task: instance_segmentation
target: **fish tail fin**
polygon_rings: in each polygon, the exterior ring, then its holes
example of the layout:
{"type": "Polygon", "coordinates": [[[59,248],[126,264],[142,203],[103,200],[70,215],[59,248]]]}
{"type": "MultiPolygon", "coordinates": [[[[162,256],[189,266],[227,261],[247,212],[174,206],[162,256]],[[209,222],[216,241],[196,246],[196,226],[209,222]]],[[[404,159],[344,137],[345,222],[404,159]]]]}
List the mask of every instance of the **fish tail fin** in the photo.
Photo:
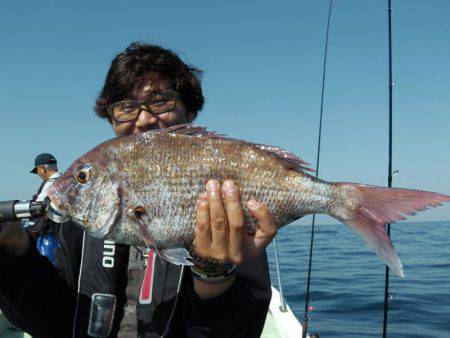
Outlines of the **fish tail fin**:
{"type": "Polygon", "coordinates": [[[346,224],[361,236],[368,246],[373,249],[378,256],[387,264],[394,273],[401,277],[404,277],[402,265],[392,244],[392,243],[385,230],[385,225],[391,223],[406,219],[407,216],[413,215],[420,211],[440,205],[444,202],[450,202],[450,196],[430,192],[414,190],[388,188],[348,183],[333,183],[341,197],[341,202],[334,206],[331,215],[346,224]]]}

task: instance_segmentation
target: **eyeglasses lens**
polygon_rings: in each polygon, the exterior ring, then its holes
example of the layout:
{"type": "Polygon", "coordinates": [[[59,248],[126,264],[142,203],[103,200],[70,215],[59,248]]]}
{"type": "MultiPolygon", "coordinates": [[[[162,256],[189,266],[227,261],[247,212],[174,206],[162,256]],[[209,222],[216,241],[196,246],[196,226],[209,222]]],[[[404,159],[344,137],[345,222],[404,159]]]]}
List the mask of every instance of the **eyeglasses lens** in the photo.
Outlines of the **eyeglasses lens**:
{"type": "Polygon", "coordinates": [[[113,114],[115,119],[120,122],[125,122],[130,121],[136,118],[139,113],[139,107],[140,103],[136,101],[128,100],[130,101],[125,101],[121,102],[115,106],[114,106],[113,110],[113,114]]]}
{"type": "Polygon", "coordinates": [[[175,93],[170,92],[164,93],[165,92],[153,95],[149,98],[143,102],[132,100],[128,100],[119,102],[112,107],[112,111],[114,119],[119,122],[126,122],[134,120],[139,114],[142,109],[141,108],[142,105],[146,106],[149,112],[156,115],[165,113],[175,108],[178,95],[174,92],[175,93]]]}
{"type": "Polygon", "coordinates": [[[148,105],[152,113],[157,114],[161,114],[171,110],[175,107],[176,101],[176,97],[174,97],[168,94],[159,94],[150,98],[147,102],[148,105]]]}

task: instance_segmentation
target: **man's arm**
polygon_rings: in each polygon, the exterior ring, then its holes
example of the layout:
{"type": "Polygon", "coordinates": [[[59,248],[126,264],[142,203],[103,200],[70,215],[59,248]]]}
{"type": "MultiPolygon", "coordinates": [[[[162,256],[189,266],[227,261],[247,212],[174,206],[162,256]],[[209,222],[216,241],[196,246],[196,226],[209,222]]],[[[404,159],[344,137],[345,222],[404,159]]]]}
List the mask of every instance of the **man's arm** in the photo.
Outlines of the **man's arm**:
{"type": "Polygon", "coordinates": [[[267,258],[265,253],[238,266],[236,278],[231,287],[219,296],[208,299],[200,299],[194,290],[192,285],[188,285],[182,311],[184,331],[188,337],[203,338],[213,338],[226,337],[243,338],[260,337],[265,321],[271,298],[271,290],[267,258]]]}
{"type": "Polygon", "coordinates": [[[271,296],[269,273],[265,249],[276,234],[277,227],[267,207],[254,200],[250,201],[247,206],[254,217],[258,220],[259,228],[254,236],[248,235],[239,191],[233,181],[226,181],[222,187],[214,179],[207,183],[207,192],[201,195],[197,206],[196,223],[196,234],[194,242],[196,253],[203,258],[207,258],[224,263],[231,263],[237,265],[237,272],[235,276],[213,283],[209,280],[194,278],[188,291],[183,308],[183,326],[189,337],[259,337],[264,324],[271,296]]]}
{"type": "Polygon", "coordinates": [[[41,191],[36,198],[37,201],[44,201],[44,200],[47,196],[48,190],[51,186],[53,184],[54,180],[47,180],[44,184],[41,190],[41,191]]]}
{"type": "Polygon", "coordinates": [[[34,243],[18,222],[0,223],[0,307],[6,316],[13,324],[37,337],[69,337],[72,325],[73,313],[75,308],[76,294],[58,274],[56,270],[46,257],[41,256],[36,249],[34,243]]]}
{"type": "MultiPolygon", "coordinates": [[[[253,236],[248,235],[245,223],[245,219],[239,189],[232,180],[226,180],[221,188],[217,180],[210,180],[207,185],[207,192],[201,195],[197,206],[195,235],[194,246],[196,251],[201,257],[211,259],[223,263],[229,263],[240,265],[261,255],[277,233],[277,227],[274,220],[267,207],[254,200],[250,200],[247,204],[249,210],[258,221],[259,228],[253,236]]],[[[221,283],[210,283],[194,278],[194,288],[198,296],[202,299],[208,299],[218,296],[230,288],[233,283],[233,279],[225,280],[221,283]]]]}

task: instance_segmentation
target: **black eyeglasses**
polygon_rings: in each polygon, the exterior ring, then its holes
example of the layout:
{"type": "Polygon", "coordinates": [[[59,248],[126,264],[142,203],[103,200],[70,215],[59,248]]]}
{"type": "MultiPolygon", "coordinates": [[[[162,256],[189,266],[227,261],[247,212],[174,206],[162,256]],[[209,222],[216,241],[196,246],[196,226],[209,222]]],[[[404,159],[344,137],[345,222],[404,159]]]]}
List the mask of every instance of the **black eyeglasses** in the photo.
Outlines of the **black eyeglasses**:
{"type": "Polygon", "coordinates": [[[132,100],[125,100],[113,103],[108,107],[107,112],[116,122],[127,122],[135,120],[143,109],[146,108],[151,114],[158,115],[162,114],[174,109],[176,106],[177,101],[180,97],[178,92],[171,90],[156,92],[150,95],[149,97],[142,101],[132,100]]]}

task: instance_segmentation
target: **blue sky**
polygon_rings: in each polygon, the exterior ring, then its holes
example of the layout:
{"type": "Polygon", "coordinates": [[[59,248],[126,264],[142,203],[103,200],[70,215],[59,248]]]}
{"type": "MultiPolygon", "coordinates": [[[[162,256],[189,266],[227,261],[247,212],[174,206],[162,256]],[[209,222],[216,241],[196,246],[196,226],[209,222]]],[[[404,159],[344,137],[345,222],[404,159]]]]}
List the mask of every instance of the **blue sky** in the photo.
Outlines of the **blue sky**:
{"type": "MultiPolygon", "coordinates": [[[[238,138],[276,145],[292,151],[313,164],[315,160],[320,99],[322,64],[328,1],[150,1],[117,2],[105,1],[10,1],[0,2],[0,141],[2,145],[0,152],[0,199],[30,198],[40,183],[36,176],[29,174],[36,153],[53,152],[64,170],[75,159],[97,144],[114,136],[108,122],[96,118],[92,108],[113,56],[134,41],[157,43],[179,52],[184,60],[204,70],[203,87],[207,102],[196,123],[238,138]]],[[[334,2],[330,35],[320,176],[326,180],[345,181],[382,185],[387,183],[387,93],[387,1],[347,0],[334,2]]],[[[450,54],[450,2],[443,0],[426,1],[394,0],[393,24],[394,78],[396,84],[394,94],[394,168],[400,171],[394,182],[394,186],[429,190],[450,194],[450,64],[447,59],[450,54]]],[[[450,220],[450,205],[413,217],[415,221],[450,220]]],[[[320,222],[335,222],[327,218],[319,218],[320,222]]]]}

